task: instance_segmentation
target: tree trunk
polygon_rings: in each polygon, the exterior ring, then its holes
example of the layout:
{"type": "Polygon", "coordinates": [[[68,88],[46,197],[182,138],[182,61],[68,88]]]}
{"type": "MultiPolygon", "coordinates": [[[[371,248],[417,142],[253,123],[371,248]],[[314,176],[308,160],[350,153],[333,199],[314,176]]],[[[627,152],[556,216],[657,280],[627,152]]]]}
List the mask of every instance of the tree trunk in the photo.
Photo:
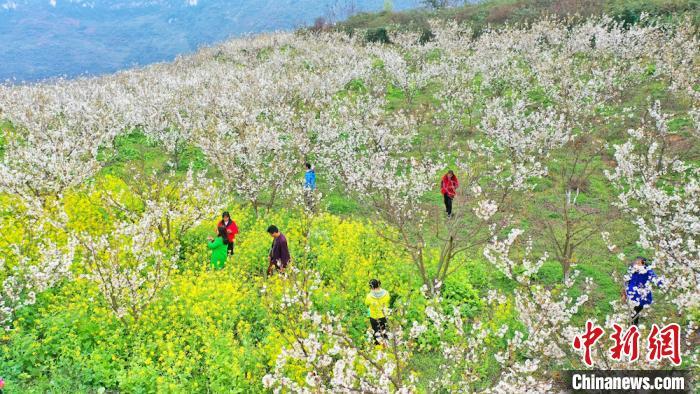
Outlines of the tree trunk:
{"type": "Polygon", "coordinates": [[[564,279],[565,282],[569,280],[570,275],[570,271],[571,263],[569,259],[564,259],[564,260],[560,262],[562,266],[564,279]]]}

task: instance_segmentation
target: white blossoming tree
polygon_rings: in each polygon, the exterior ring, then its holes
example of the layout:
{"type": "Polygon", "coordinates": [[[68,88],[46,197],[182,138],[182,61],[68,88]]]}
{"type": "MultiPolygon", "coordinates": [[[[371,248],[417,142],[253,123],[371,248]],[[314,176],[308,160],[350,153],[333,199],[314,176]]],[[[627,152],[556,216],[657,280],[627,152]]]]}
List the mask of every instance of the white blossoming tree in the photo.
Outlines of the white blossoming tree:
{"type": "Polygon", "coordinates": [[[181,262],[180,250],[183,246],[183,237],[188,231],[208,218],[215,217],[223,205],[222,194],[215,184],[202,173],[197,174],[191,168],[182,178],[172,170],[167,177],[160,173],[151,175],[134,173],[135,177],[128,189],[106,190],[99,195],[113,211],[116,219],[108,229],[97,229],[80,233],[76,236],[86,253],[85,263],[89,269],[87,278],[96,282],[108,305],[126,326],[138,320],[143,311],[164,287],[169,284],[169,277],[181,262]]]}
{"type": "Polygon", "coordinates": [[[669,279],[664,292],[668,294],[668,300],[675,305],[679,313],[697,308],[700,300],[698,290],[700,282],[700,254],[696,244],[700,230],[700,209],[698,205],[700,189],[700,170],[696,165],[683,161],[669,144],[668,115],[662,112],[658,101],[649,110],[650,119],[639,128],[629,130],[629,140],[623,144],[615,146],[616,169],[607,173],[609,178],[619,191],[617,204],[630,215],[639,235],[638,243],[641,248],[651,251],[654,265],[658,271],[669,279]]]}

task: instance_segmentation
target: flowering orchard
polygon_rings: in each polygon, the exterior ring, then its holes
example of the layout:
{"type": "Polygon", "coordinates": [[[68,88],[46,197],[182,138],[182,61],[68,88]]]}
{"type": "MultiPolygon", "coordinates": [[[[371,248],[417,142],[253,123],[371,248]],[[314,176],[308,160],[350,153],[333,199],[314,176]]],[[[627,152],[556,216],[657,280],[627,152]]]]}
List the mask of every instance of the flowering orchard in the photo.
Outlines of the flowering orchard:
{"type": "Polygon", "coordinates": [[[278,33],[233,40],[166,63],[100,77],[0,87],[0,349],[0,377],[17,390],[228,392],[548,392],[562,390],[561,371],[568,369],[698,369],[700,296],[700,45],[696,28],[687,20],[665,26],[648,20],[626,27],[603,16],[572,24],[547,18],[527,27],[513,26],[476,32],[458,23],[431,23],[431,40],[397,29],[389,31],[390,43],[366,43],[362,34],[320,33],[278,33]],[[629,331],[634,301],[618,299],[629,260],[644,254],[658,277],[653,303],[642,310],[642,326],[629,331]],[[242,230],[224,271],[208,271],[205,240],[227,206],[242,230]],[[377,277],[392,294],[386,345],[374,348],[363,304],[368,280],[377,277]],[[264,230],[272,222],[282,229],[290,243],[293,265],[284,275],[264,276],[270,239],[264,230]],[[452,215],[446,219],[438,194],[440,177],[451,168],[460,179],[452,215]],[[301,178],[305,162],[314,163],[320,190],[303,190],[301,178]],[[351,216],[332,207],[338,201],[353,202],[351,216]],[[652,357],[635,347],[638,339],[648,340],[652,357]],[[676,346],[669,350],[664,335],[671,326],[676,346]]]}

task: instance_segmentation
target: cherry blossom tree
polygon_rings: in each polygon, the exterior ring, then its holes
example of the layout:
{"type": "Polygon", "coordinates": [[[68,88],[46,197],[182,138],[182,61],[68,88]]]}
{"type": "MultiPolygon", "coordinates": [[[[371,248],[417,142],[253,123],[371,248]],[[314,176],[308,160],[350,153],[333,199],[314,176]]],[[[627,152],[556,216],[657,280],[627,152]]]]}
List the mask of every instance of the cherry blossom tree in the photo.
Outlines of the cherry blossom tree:
{"type": "Polygon", "coordinates": [[[343,317],[332,313],[320,314],[315,307],[315,301],[321,288],[321,279],[317,272],[293,268],[289,272],[286,288],[281,300],[273,299],[268,301],[274,315],[278,317],[273,324],[285,326],[283,335],[286,345],[277,357],[275,369],[263,378],[263,386],[274,391],[307,392],[311,390],[326,392],[353,392],[357,391],[377,393],[386,392],[388,388],[395,392],[409,393],[415,391],[415,378],[408,366],[409,353],[422,329],[403,332],[400,325],[392,325],[386,350],[372,351],[357,343],[347,332],[343,324],[343,317]],[[300,384],[288,376],[289,371],[300,367],[304,374],[304,383],[300,384]]]}
{"type": "Polygon", "coordinates": [[[18,236],[5,241],[1,247],[4,253],[3,262],[7,275],[2,275],[1,322],[9,330],[17,309],[34,303],[38,294],[71,277],[71,270],[77,245],[71,234],[65,234],[68,219],[61,201],[64,192],[76,187],[96,173],[99,168],[97,157],[99,148],[110,144],[118,128],[118,117],[108,111],[105,102],[113,86],[103,86],[90,91],[85,85],[94,87],[92,83],[77,82],[76,84],[62,83],[14,88],[2,86],[3,93],[0,102],[0,119],[11,122],[2,129],[4,145],[0,159],[0,193],[11,197],[4,200],[8,204],[2,208],[14,219],[0,223],[3,232],[17,232],[18,236]],[[63,233],[56,239],[46,238],[45,233],[63,233]],[[79,85],[76,91],[67,88],[79,85]]]}
{"type": "Polygon", "coordinates": [[[381,61],[381,69],[385,74],[387,82],[392,84],[402,91],[408,104],[412,104],[416,95],[430,83],[443,67],[441,63],[432,59],[430,55],[436,56],[436,46],[428,41],[422,42],[420,34],[415,32],[399,31],[392,31],[389,40],[397,47],[396,49],[379,44],[373,45],[370,50],[373,56],[381,61]]]}
{"type": "Polygon", "coordinates": [[[668,115],[661,111],[660,105],[657,101],[649,110],[650,119],[638,128],[628,130],[630,138],[626,143],[615,146],[616,169],[607,173],[608,177],[620,192],[617,203],[630,217],[639,234],[638,245],[653,253],[652,260],[659,271],[671,280],[665,290],[669,295],[669,301],[675,305],[679,313],[698,307],[698,285],[700,281],[700,257],[696,245],[700,222],[700,209],[697,203],[700,190],[698,186],[700,171],[697,167],[678,158],[669,145],[668,115]]]}
{"type": "Polygon", "coordinates": [[[61,281],[72,277],[71,268],[74,258],[76,247],[75,241],[71,240],[64,248],[50,241],[46,241],[38,246],[39,251],[38,257],[33,258],[28,254],[21,251],[18,247],[11,249],[9,253],[0,259],[0,268],[7,271],[9,275],[3,278],[2,286],[0,290],[0,325],[6,330],[10,330],[17,310],[35,303],[37,295],[46,290],[51,288],[61,281]],[[6,266],[8,260],[14,260],[12,266],[6,266]]]}
{"type": "Polygon", "coordinates": [[[181,180],[173,170],[168,178],[159,173],[157,177],[136,174],[129,191],[104,192],[106,203],[120,217],[109,231],[84,232],[76,235],[86,255],[84,263],[89,267],[88,279],[95,281],[108,305],[119,319],[127,326],[138,320],[144,310],[163,288],[169,284],[169,278],[180,262],[180,251],[183,246],[183,237],[187,231],[217,214],[223,206],[221,193],[214,183],[202,173],[197,174],[191,168],[181,180]]]}

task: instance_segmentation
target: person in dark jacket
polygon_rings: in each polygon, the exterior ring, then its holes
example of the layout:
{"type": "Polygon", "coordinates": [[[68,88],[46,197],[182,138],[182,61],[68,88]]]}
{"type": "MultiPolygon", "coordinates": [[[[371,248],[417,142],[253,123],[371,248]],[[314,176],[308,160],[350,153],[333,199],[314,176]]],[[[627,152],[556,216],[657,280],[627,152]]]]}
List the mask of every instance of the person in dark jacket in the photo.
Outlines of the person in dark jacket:
{"type": "Polygon", "coordinates": [[[632,318],[632,322],[635,326],[638,325],[641,311],[653,302],[651,287],[652,282],[659,287],[662,283],[661,280],[652,269],[648,267],[646,258],[639,256],[629,268],[628,272],[625,276],[626,286],[625,297],[634,307],[634,313],[632,318]]]}
{"type": "Polygon", "coordinates": [[[443,195],[446,211],[448,218],[452,218],[452,203],[454,198],[456,194],[456,190],[459,186],[459,182],[453,170],[449,170],[442,178],[441,185],[441,192],[443,195]]]}
{"type": "Polygon", "coordinates": [[[239,231],[235,221],[232,220],[228,211],[224,211],[222,215],[222,220],[217,224],[217,228],[220,227],[224,227],[226,231],[227,235],[228,242],[227,247],[227,252],[229,256],[233,255],[235,238],[239,231]]]}
{"type": "Polygon", "coordinates": [[[267,274],[270,276],[276,267],[280,272],[284,272],[290,260],[290,255],[286,238],[275,225],[270,225],[267,229],[267,231],[273,239],[273,240],[269,255],[269,264],[267,274]]]}
{"type": "Polygon", "coordinates": [[[218,270],[224,268],[226,262],[227,256],[228,235],[226,231],[226,228],[221,226],[222,227],[218,227],[218,236],[214,239],[213,237],[209,237],[210,242],[206,245],[212,252],[210,262],[213,269],[218,270]]]}

